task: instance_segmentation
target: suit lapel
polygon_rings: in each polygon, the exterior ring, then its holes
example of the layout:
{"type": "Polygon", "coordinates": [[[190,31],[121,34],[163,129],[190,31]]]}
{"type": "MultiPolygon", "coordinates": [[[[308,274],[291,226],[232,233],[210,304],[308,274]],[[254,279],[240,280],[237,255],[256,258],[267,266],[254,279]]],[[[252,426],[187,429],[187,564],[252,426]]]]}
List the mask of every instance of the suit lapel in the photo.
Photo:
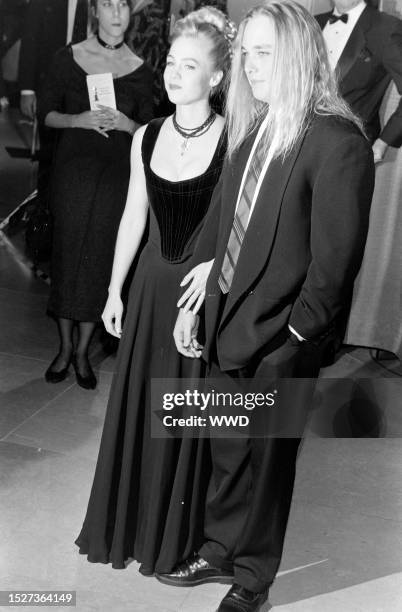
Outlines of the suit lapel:
{"type": "MultiPolygon", "coordinates": [[[[59,46],[63,46],[66,44],[68,27],[68,0],[48,0],[48,10],[52,12],[54,16],[52,20],[52,27],[53,31],[52,33],[56,40],[63,42],[59,46]]],[[[48,26],[49,24],[45,24],[48,26]]]]}
{"type": "MultiPolygon", "coordinates": [[[[284,160],[276,159],[271,162],[263,181],[241,249],[230,291],[226,302],[221,321],[222,324],[240,297],[246,292],[256,279],[269,258],[275,236],[284,194],[304,138],[302,138],[292,151],[284,160]]],[[[224,246],[226,250],[227,239],[224,246]]]]}
{"type": "Polygon", "coordinates": [[[355,63],[359,55],[366,45],[366,32],[371,26],[372,15],[371,8],[367,6],[363,11],[358,20],[337,63],[336,72],[340,83],[343,81],[355,63]]]}

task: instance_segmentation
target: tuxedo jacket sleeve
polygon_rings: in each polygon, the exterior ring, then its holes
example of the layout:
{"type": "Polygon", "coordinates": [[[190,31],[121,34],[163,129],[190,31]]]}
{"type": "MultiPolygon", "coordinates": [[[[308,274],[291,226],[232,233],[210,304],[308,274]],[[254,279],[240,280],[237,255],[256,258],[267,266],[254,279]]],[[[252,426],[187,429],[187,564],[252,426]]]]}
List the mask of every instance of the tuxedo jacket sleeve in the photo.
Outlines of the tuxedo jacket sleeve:
{"type": "MultiPolygon", "coordinates": [[[[381,130],[378,124],[378,112],[382,99],[390,81],[394,82],[400,95],[402,96],[402,20],[367,6],[360,17],[354,29],[338,63],[340,92],[356,113],[361,116],[365,123],[371,138],[380,138],[391,146],[398,147],[402,145],[402,97],[397,108],[381,130]],[[351,52],[354,56],[353,62],[349,64],[350,59],[345,59],[351,52]],[[345,73],[345,61],[349,65],[345,73]]],[[[331,12],[315,15],[321,29],[325,28],[331,12]]]]}
{"type": "Polygon", "coordinates": [[[384,29],[384,37],[382,49],[382,64],[393,80],[401,97],[397,108],[391,116],[384,127],[380,135],[381,139],[391,146],[400,147],[402,144],[402,21],[395,18],[389,21],[389,27],[388,31],[384,29]]]}
{"type": "Polygon", "coordinates": [[[30,89],[38,92],[42,87],[50,68],[55,53],[66,44],[67,22],[67,0],[31,0],[26,10],[21,41],[19,68],[19,81],[20,89],[30,89]]]}
{"type": "Polygon", "coordinates": [[[0,0],[0,97],[3,97],[5,94],[5,87],[2,74],[2,70],[1,61],[3,54],[3,50],[2,46],[4,27],[4,23],[3,14],[4,8],[2,5],[2,1],[0,0]]]}
{"type": "Polygon", "coordinates": [[[350,301],[354,282],[362,261],[368,228],[370,204],[374,186],[374,164],[371,148],[361,135],[350,131],[335,146],[329,147],[328,152],[317,166],[312,178],[310,245],[311,259],[305,278],[291,311],[289,324],[306,339],[312,339],[327,331],[331,324],[350,301]]]}
{"type": "Polygon", "coordinates": [[[43,4],[42,0],[31,0],[28,5],[23,24],[19,62],[19,83],[20,89],[24,89],[36,91],[37,87],[37,67],[39,58],[40,50],[42,27],[44,16],[43,4]]]}

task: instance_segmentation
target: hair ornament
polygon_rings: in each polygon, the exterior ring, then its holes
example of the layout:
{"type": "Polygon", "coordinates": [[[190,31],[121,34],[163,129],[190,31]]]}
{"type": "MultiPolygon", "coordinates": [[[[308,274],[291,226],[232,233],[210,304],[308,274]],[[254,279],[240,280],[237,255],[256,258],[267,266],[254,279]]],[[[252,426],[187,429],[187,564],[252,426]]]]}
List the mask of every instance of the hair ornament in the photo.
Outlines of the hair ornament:
{"type": "Polygon", "coordinates": [[[234,54],[233,45],[235,39],[237,35],[237,26],[233,21],[226,17],[225,24],[223,34],[226,41],[228,45],[230,58],[232,59],[234,54]]]}
{"type": "Polygon", "coordinates": [[[226,18],[224,32],[224,36],[228,43],[232,44],[235,39],[237,35],[237,27],[235,23],[231,20],[228,18],[226,18]]]}

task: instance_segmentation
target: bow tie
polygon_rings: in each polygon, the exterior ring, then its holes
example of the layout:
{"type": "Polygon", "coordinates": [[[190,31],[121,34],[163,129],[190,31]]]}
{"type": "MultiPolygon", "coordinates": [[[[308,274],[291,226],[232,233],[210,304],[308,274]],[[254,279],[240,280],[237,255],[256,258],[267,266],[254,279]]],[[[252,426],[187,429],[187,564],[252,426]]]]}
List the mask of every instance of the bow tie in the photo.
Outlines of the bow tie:
{"type": "Polygon", "coordinates": [[[332,24],[338,21],[339,20],[345,23],[346,24],[348,20],[348,14],[343,14],[339,15],[331,14],[329,18],[329,23],[332,24]]]}

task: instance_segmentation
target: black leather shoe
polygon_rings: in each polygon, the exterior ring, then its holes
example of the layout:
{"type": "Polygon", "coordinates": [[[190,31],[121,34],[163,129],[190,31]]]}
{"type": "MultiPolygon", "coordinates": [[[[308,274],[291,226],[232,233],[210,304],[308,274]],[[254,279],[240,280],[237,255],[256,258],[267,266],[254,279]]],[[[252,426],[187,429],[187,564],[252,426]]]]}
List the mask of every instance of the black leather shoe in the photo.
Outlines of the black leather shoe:
{"type": "Polygon", "coordinates": [[[53,364],[58,360],[59,355],[57,355],[48,368],[45,373],[45,380],[50,383],[58,383],[63,381],[67,376],[69,368],[71,361],[71,356],[66,366],[62,369],[58,371],[52,370],[53,364]]]}
{"type": "Polygon", "coordinates": [[[153,577],[154,575],[154,570],[149,567],[148,567],[143,564],[142,563],[138,569],[138,571],[144,576],[149,577],[153,577]]]}
{"type": "Polygon", "coordinates": [[[78,364],[74,355],[72,362],[75,372],[78,385],[85,389],[95,389],[97,385],[97,380],[93,371],[88,361],[88,374],[84,376],[79,372],[78,364]]]}
{"type": "Polygon", "coordinates": [[[268,589],[262,593],[254,593],[237,584],[233,584],[233,586],[222,600],[217,612],[258,612],[268,597],[268,589]]]}
{"type": "Polygon", "coordinates": [[[164,574],[159,573],[155,573],[155,577],[162,583],[174,586],[194,586],[209,583],[231,584],[233,581],[233,573],[222,569],[217,568],[211,565],[197,554],[176,567],[173,572],[164,574]]]}

